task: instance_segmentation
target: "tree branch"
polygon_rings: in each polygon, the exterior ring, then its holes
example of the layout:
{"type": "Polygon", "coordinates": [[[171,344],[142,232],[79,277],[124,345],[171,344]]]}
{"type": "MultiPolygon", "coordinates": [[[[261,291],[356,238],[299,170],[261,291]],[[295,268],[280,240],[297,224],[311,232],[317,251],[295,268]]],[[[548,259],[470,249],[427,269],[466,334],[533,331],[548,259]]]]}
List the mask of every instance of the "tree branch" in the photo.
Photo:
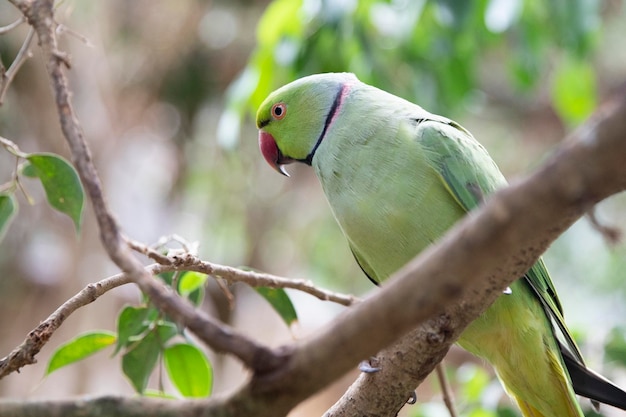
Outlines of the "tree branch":
{"type": "Polygon", "coordinates": [[[233,329],[219,323],[204,314],[195,310],[191,304],[178,297],[146,272],[140,262],[134,257],[121,232],[118,224],[108,207],[99,178],[77,117],[74,111],[63,66],[69,68],[70,64],[69,57],[58,49],[55,27],[53,0],[10,0],[24,15],[37,34],[54,94],[62,132],[70,148],[73,163],[77,170],[93,208],[99,228],[101,241],[110,258],[152,301],[161,310],[186,327],[207,345],[220,352],[229,352],[238,358],[249,368],[264,371],[274,368],[283,362],[284,358],[233,329]]]}
{"type": "MultiPolygon", "coordinates": [[[[166,261],[162,264],[153,264],[145,267],[146,272],[153,276],[164,272],[183,271],[193,271],[224,278],[230,282],[242,282],[253,287],[289,288],[302,291],[325,301],[329,301],[348,306],[358,301],[356,297],[332,292],[316,287],[309,281],[285,278],[267,274],[241,270],[203,261],[189,253],[170,257],[163,257],[166,261]]],[[[25,340],[8,355],[0,360],[0,379],[25,366],[36,363],[35,357],[49,340],[52,335],[74,311],[93,302],[103,294],[115,288],[132,282],[127,274],[120,273],[87,286],[67,301],[29,333],[25,340]]],[[[142,246],[135,241],[134,245],[142,246]]]]}
{"type": "Polygon", "coordinates": [[[82,307],[91,303],[105,293],[112,289],[131,282],[126,274],[119,274],[100,281],[94,284],[90,284],[63,304],[46,319],[30,332],[25,340],[8,355],[0,360],[0,379],[13,372],[17,371],[24,366],[36,363],[35,357],[53,334],[73,312],[82,307]]]}
{"type": "MultiPolygon", "coordinates": [[[[6,71],[0,62],[0,105],[3,104],[6,91],[24,62],[31,56],[30,47],[34,35],[34,31],[31,27],[17,55],[7,70],[6,71]]],[[[12,25],[21,24],[25,19],[20,19],[13,24],[0,29],[13,29],[12,25]]]]}

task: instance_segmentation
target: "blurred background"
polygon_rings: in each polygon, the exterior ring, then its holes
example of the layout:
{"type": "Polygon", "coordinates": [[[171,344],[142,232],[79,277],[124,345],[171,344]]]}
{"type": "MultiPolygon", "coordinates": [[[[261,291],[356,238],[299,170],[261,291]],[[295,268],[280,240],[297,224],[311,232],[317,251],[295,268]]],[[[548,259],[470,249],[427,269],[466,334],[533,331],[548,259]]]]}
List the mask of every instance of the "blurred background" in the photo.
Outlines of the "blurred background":
{"type": "MultiPolygon", "coordinates": [[[[509,180],[532,171],[562,140],[626,82],[626,9],[620,0],[480,0],[472,2],[438,1],[308,0],[122,1],[92,2],[65,0],[57,7],[61,47],[71,55],[72,69],[68,73],[75,107],[104,184],[107,197],[127,236],[148,244],[173,233],[198,244],[202,259],[232,266],[246,266],[287,277],[312,279],[320,287],[361,296],[375,290],[359,270],[328,208],[313,171],[304,166],[290,166],[291,179],[276,175],[259,155],[253,114],[261,100],[277,86],[315,72],[352,71],[361,79],[459,121],[484,144],[509,180]]],[[[24,178],[24,185],[36,203],[31,205],[18,193],[19,212],[0,245],[0,357],[7,355],[41,321],[84,286],[118,272],[101,247],[89,204],[85,212],[82,229],[77,237],[70,219],[47,206],[40,183],[24,178]]],[[[567,320],[590,366],[626,387],[626,244],[609,245],[583,218],[555,243],[545,257],[564,306],[567,320]]],[[[123,306],[138,304],[141,295],[128,285],[115,290],[72,315],[38,356],[39,363],[0,380],[0,396],[7,398],[55,398],[73,395],[133,394],[110,350],[43,378],[47,359],[57,346],[87,329],[115,329],[116,315],[123,306]]],[[[14,141],[24,152],[52,152],[68,157],[44,65],[35,42],[32,57],[19,71],[0,108],[0,135],[14,141]]],[[[297,292],[290,292],[300,320],[290,330],[262,298],[244,285],[233,285],[236,301],[233,309],[213,282],[203,309],[267,344],[275,346],[306,337],[345,309],[297,292]]],[[[490,370],[457,348],[446,361],[462,416],[516,415],[490,370]]],[[[235,360],[208,352],[215,370],[214,393],[229,393],[245,382],[247,374],[235,360]]],[[[356,376],[356,371],[293,411],[292,416],[321,416],[356,376]]],[[[447,415],[433,377],[418,392],[418,405],[404,408],[403,416],[447,415]]],[[[602,222],[626,230],[626,196],[620,194],[600,204],[597,215],[602,222]]],[[[0,37],[0,57],[7,68],[21,46],[29,27],[23,25],[0,37]]],[[[0,147],[0,184],[10,180],[16,159],[0,147]]],[[[9,2],[0,0],[0,27],[14,22],[20,14],[9,2]]],[[[603,415],[617,415],[606,406],[603,415]]]]}

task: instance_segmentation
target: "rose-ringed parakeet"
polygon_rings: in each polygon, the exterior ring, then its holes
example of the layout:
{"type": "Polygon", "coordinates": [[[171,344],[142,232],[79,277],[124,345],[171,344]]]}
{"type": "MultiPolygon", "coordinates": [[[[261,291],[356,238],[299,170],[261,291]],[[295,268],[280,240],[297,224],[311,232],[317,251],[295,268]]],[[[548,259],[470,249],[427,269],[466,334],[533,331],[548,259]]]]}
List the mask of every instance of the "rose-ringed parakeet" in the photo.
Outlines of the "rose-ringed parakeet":
{"type": "MultiPolygon", "coordinates": [[[[314,75],[297,80],[271,93],[258,109],[259,145],[264,158],[275,169],[285,174],[283,165],[299,161],[314,168],[333,213],[358,263],[367,276],[376,283],[382,282],[426,247],[437,240],[464,215],[497,189],[506,186],[506,180],[486,151],[467,130],[451,120],[428,112],[417,105],[359,81],[353,74],[332,73],[314,75]]],[[[560,302],[541,258],[523,277],[512,284],[507,294],[502,296],[463,332],[458,342],[464,348],[491,363],[508,393],[513,397],[526,417],[579,417],[583,415],[574,392],[592,399],[626,409],[626,393],[602,377],[587,369],[581,355],[564,322],[560,302]]]]}

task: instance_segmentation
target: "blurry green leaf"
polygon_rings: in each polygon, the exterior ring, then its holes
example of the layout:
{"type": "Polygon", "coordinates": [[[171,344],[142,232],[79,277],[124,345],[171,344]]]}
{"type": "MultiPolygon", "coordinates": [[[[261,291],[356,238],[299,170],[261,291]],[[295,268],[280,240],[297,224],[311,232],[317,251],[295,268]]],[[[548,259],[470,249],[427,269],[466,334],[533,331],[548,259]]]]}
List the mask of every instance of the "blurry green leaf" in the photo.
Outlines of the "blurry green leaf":
{"type": "Polygon", "coordinates": [[[180,276],[178,283],[178,292],[183,296],[187,297],[193,304],[197,306],[201,304],[204,297],[205,288],[204,287],[208,278],[207,274],[191,271],[187,271],[180,276]]]}
{"type": "Polygon", "coordinates": [[[47,375],[60,368],[83,359],[101,350],[102,349],[115,343],[116,337],[114,333],[106,331],[95,331],[80,335],[59,347],[53,354],[48,363],[48,366],[45,374],[47,375]]]}
{"type": "Polygon", "coordinates": [[[259,294],[265,298],[278,313],[289,327],[294,322],[298,320],[296,311],[289,297],[283,288],[277,288],[259,287],[255,289],[259,294]]]}
{"type": "Polygon", "coordinates": [[[180,277],[178,286],[178,290],[181,295],[186,296],[192,292],[200,288],[204,287],[208,277],[207,275],[202,273],[191,271],[187,271],[180,277]]]}
{"type": "Polygon", "coordinates": [[[470,401],[478,402],[482,396],[484,391],[490,383],[490,377],[484,369],[476,365],[464,364],[457,372],[457,377],[462,386],[463,393],[463,397],[470,401]]]}
{"type": "Polygon", "coordinates": [[[125,347],[129,344],[132,337],[137,336],[146,331],[150,325],[151,321],[155,320],[158,315],[158,311],[154,308],[126,306],[118,316],[117,325],[118,338],[116,348],[114,354],[117,354],[121,348],[125,347]]]}
{"type": "Polygon", "coordinates": [[[173,337],[179,333],[179,329],[175,323],[167,321],[161,321],[157,327],[157,335],[160,342],[163,346],[173,337]]]}
{"type": "Polygon", "coordinates": [[[626,329],[619,327],[614,327],[609,333],[604,347],[605,359],[606,361],[617,362],[622,366],[626,367],[626,329]]]}
{"type": "Polygon", "coordinates": [[[592,36],[600,25],[599,6],[600,1],[594,0],[582,0],[566,1],[565,0],[544,2],[552,22],[551,28],[553,35],[561,46],[573,53],[581,59],[588,52],[593,40],[592,36]]]}
{"type": "Polygon", "coordinates": [[[57,210],[68,215],[74,222],[77,231],[80,230],[84,196],[83,189],[78,176],[73,166],[64,159],[57,155],[44,153],[39,153],[35,154],[30,154],[27,159],[30,161],[32,168],[25,167],[23,172],[30,174],[34,173],[40,180],[44,188],[49,204],[57,210]]]}
{"type": "Polygon", "coordinates": [[[17,211],[17,206],[14,200],[14,197],[10,195],[0,195],[0,240],[2,239],[15,215],[17,211]]]}
{"type": "Polygon", "coordinates": [[[469,417],[498,417],[498,415],[495,411],[487,410],[483,408],[474,408],[466,415],[469,417]]]}
{"type": "Polygon", "coordinates": [[[474,7],[476,2],[468,1],[446,0],[439,0],[435,3],[440,9],[439,14],[450,14],[451,20],[449,23],[453,24],[459,27],[463,26],[466,20],[470,14],[472,7],[474,7]]]}
{"type": "Polygon", "coordinates": [[[552,100],[556,111],[563,120],[570,125],[575,125],[581,123],[592,113],[596,106],[596,85],[594,71],[589,61],[566,59],[561,64],[555,73],[552,86],[552,100]]]}
{"type": "Polygon", "coordinates": [[[282,37],[288,35],[295,36],[302,32],[302,28],[301,21],[298,17],[302,4],[302,0],[276,0],[271,2],[263,14],[258,24],[257,31],[257,38],[259,43],[265,47],[273,47],[280,41],[282,37]]]}
{"type": "Polygon", "coordinates": [[[32,178],[37,178],[37,173],[36,169],[31,163],[27,162],[22,166],[21,173],[25,176],[32,178]]]}
{"type": "Polygon", "coordinates": [[[496,412],[495,411],[495,416],[500,417],[517,417],[520,415],[519,414],[515,409],[510,406],[498,406],[496,412]]]}
{"type": "Polygon", "coordinates": [[[166,369],[171,380],[178,390],[184,397],[191,398],[197,398],[206,397],[210,394],[213,380],[212,369],[208,360],[203,352],[195,346],[190,344],[182,343],[168,347],[164,352],[164,360],[166,369]]]}
{"type": "Polygon", "coordinates": [[[158,277],[162,279],[168,286],[171,286],[173,281],[173,278],[175,274],[175,272],[165,272],[158,274],[158,277]]]}

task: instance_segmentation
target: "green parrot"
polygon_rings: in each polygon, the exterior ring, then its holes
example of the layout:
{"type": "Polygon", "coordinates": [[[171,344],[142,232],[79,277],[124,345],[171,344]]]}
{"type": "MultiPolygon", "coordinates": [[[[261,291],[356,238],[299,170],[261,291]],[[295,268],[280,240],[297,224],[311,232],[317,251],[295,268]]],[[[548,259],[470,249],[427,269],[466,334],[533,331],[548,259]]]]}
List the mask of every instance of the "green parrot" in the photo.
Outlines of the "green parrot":
{"type": "MultiPolygon", "coordinates": [[[[437,240],[465,214],[476,207],[490,194],[508,183],[487,152],[466,129],[449,119],[428,112],[419,106],[359,81],[355,75],[347,73],[329,73],[309,76],[295,81],[270,94],[259,108],[256,119],[261,153],[273,168],[286,175],[284,164],[301,162],[314,168],[333,213],[361,269],[376,284],[381,283],[425,248],[437,240]]],[[[564,322],[562,308],[544,263],[540,258],[529,271],[463,332],[458,342],[463,348],[492,364],[506,390],[514,399],[525,417],[579,417],[584,416],[574,393],[626,410],[626,392],[586,367],[582,357],[564,322]]]]}

